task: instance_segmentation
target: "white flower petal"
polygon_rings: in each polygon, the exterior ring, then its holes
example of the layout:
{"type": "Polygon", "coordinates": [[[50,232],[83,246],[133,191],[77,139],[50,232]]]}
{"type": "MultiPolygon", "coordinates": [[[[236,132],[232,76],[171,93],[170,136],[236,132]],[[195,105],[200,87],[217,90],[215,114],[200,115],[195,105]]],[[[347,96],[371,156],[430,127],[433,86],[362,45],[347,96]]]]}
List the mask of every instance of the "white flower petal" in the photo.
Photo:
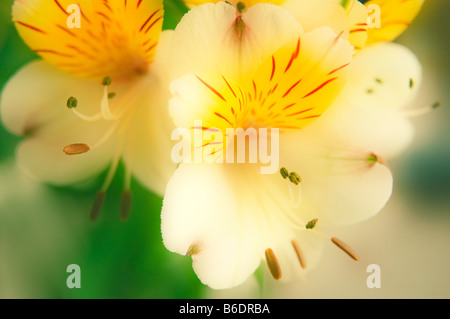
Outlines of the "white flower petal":
{"type": "Polygon", "coordinates": [[[66,107],[67,99],[71,96],[77,97],[79,105],[76,109],[86,114],[92,114],[99,106],[103,92],[102,87],[97,83],[77,78],[56,69],[45,62],[40,61],[30,63],[19,71],[8,83],[3,92],[1,104],[2,118],[5,126],[13,132],[19,134],[30,133],[29,137],[18,147],[17,156],[19,164],[38,179],[57,184],[67,184],[82,180],[104,169],[112,157],[115,140],[114,136],[99,148],[84,154],[69,156],[62,151],[65,146],[75,143],[82,143],[93,145],[109,130],[112,124],[102,120],[94,122],[87,122],[77,117],[66,107]]]}
{"type": "Polygon", "coordinates": [[[321,224],[336,225],[352,224],[366,219],[376,214],[384,207],[392,192],[392,175],[381,159],[374,163],[369,162],[369,157],[378,155],[377,150],[381,148],[385,139],[389,137],[384,123],[374,119],[371,113],[363,109],[355,107],[348,107],[342,110],[333,105],[323,116],[300,132],[280,138],[280,153],[285,157],[279,160],[290,170],[295,170],[302,178],[303,199],[301,208],[302,216],[307,216],[308,219],[319,218],[321,224]]]}
{"type": "Polygon", "coordinates": [[[165,246],[170,250],[185,255],[192,246],[193,267],[202,282],[216,289],[229,288],[240,284],[252,274],[258,266],[260,259],[252,245],[253,241],[251,229],[246,229],[240,219],[238,207],[233,189],[227,182],[225,166],[211,165],[181,164],[169,182],[166,192],[162,212],[162,233],[165,246]]]}
{"type": "Polygon", "coordinates": [[[301,26],[286,10],[271,4],[259,4],[252,6],[239,18],[234,7],[224,2],[214,4],[205,4],[194,8],[183,17],[176,29],[173,38],[172,55],[170,59],[172,65],[171,72],[174,79],[188,73],[217,72],[231,78],[238,79],[243,66],[249,70],[254,69],[271,54],[287,42],[297,38],[302,32],[301,26]],[[244,26],[241,33],[239,26],[238,19],[242,19],[244,26]]]}

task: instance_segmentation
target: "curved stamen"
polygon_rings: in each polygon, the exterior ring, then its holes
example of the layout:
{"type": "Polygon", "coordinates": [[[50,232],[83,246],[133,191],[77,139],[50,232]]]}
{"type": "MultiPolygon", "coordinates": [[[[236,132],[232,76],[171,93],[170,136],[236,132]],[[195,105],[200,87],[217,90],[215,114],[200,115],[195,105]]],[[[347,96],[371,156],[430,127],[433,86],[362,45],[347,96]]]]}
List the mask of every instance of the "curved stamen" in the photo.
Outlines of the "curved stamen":
{"type": "Polygon", "coordinates": [[[423,108],[410,109],[406,109],[402,110],[402,114],[403,114],[408,117],[414,117],[423,115],[427,114],[431,112],[435,109],[439,107],[440,107],[441,103],[440,102],[436,102],[430,106],[422,107],[423,108]]]}

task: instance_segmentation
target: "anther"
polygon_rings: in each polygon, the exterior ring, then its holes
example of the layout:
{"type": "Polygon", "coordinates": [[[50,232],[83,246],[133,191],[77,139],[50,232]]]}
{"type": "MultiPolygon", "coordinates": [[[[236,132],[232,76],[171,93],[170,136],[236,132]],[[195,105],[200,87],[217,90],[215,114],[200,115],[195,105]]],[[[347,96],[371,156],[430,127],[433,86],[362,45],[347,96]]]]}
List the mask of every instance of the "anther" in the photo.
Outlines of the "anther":
{"type": "Polygon", "coordinates": [[[111,77],[105,77],[102,81],[102,85],[104,86],[108,86],[111,85],[112,81],[111,77]]]}
{"type": "Polygon", "coordinates": [[[115,92],[110,92],[112,93],[108,93],[108,99],[112,99],[113,98],[117,95],[116,94],[115,92]]]}
{"type": "Polygon", "coordinates": [[[387,164],[382,158],[377,155],[373,153],[371,153],[367,159],[366,159],[369,164],[373,165],[377,163],[381,164],[382,165],[388,166],[387,164]]]}
{"type": "Polygon", "coordinates": [[[243,13],[244,9],[245,11],[246,6],[244,2],[238,2],[236,6],[239,13],[243,13]]]}
{"type": "Polygon", "coordinates": [[[103,191],[98,191],[95,198],[94,202],[91,209],[90,220],[93,221],[97,220],[98,217],[103,205],[105,199],[106,193],[103,191]]]}
{"type": "Polygon", "coordinates": [[[318,221],[318,218],[314,218],[314,219],[308,222],[305,227],[307,228],[305,229],[313,229],[316,225],[318,221]]]}
{"type": "Polygon", "coordinates": [[[301,178],[300,177],[297,173],[293,172],[291,172],[288,177],[289,177],[289,179],[293,184],[297,185],[302,182],[301,178]]]}
{"type": "Polygon", "coordinates": [[[68,104],[66,104],[69,109],[76,108],[78,104],[78,100],[74,97],[72,97],[72,96],[68,98],[67,103],[68,104]]]}
{"type": "Polygon", "coordinates": [[[283,167],[280,169],[280,173],[281,175],[285,180],[289,175],[289,173],[287,169],[283,167]]]}
{"type": "Polygon", "coordinates": [[[376,78],[375,81],[380,84],[384,83],[383,82],[380,78],[376,78]]]}
{"type": "Polygon", "coordinates": [[[294,240],[291,241],[291,242],[294,249],[296,253],[298,259],[303,270],[304,269],[306,268],[306,263],[303,254],[298,245],[296,241],[294,240]]]}
{"type": "Polygon", "coordinates": [[[332,237],[331,240],[334,244],[346,253],[353,259],[356,261],[359,261],[359,258],[353,250],[346,244],[340,240],[334,237],[332,237]]]}
{"type": "Polygon", "coordinates": [[[125,221],[129,218],[130,210],[131,212],[132,195],[130,190],[124,190],[122,194],[120,210],[121,219],[124,221],[125,221]]]}
{"type": "Polygon", "coordinates": [[[197,254],[199,252],[199,248],[197,244],[192,244],[188,249],[186,253],[186,256],[191,256],[197,254]]]}
{"type": "Polygon", "coordinates": [[[432,106],[432,109],[435,109],[441,106],[441,102],[439,101],[435,102],[432,106]]]}
{"type": "Polygon", "coordinates": [[[410,78],[409,83],[409,87],[412,88],[414,87],[414,82],[413,78],[410,78]]]}
{"type": "Polygon", "coordinates": [[[277,280],[281,279],[282,275],[280,265],[273,250],[269,248],[265,250],[265,256],[268,267],[271,273],[275,280],[277,280]]]}
{"type": "Polygon", "coordinates": [[[77,143],[75,144],[71,144],[63,148],[64,153],[68,155],[75,155],[85,153],[89,151],[90,149],[90,147],[86,144],[81,143],[77,143]]]}

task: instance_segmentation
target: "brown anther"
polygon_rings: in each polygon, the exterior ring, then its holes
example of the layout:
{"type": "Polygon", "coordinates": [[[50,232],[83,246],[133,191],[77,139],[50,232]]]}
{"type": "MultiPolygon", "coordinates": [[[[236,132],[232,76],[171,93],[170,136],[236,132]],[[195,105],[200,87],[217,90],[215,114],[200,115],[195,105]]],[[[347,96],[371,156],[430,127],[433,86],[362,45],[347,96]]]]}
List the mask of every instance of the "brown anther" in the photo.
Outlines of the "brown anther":
{"type": "Polygon", "coordinates": [[[271,273],[275,280],[277,280],[281,279],[282,275],[280,265],[273,250],[269,248],[265,250],[265,256],[268,267],[271,273]]]}
{"type": "Polygon", "coordinates": [[[97,220],[98,217],[103,205],[106,194],[104,191],[98,191],[95,198],[94,202],[92,206],[90,216],[90,220],[93,221],[97,220]]]}
{"type": "Polygon", "coordinates": [[[188,249],[186,253],[186,256],[190,256],[189,257],[198,253],[199,252],[199,248],[197,244],[192,244],[188,249]]]}
{"type": "Polygon", "coordinates": [[[77,143],[75,144],[71,144],[63,148],[64,153],[68,155],[75,155],[85,153],[89,151],[90,149],[90,147],[86,144],[81,143],[77,143]]]}
{"type": "Polygon", "coordinates": [[[331,240],[334,244],[346,253],[353,259],[356,261],[359,261],[359,258],[353,250],[346,244],[337,238],[333,237],[332,236],[331,240]]]}
{"type": "Polygon", "coordinates": [[[304,258],[303,254],[299,247],[298,243],[294,240],[291,241],[292,245],[296,253],[298,259],[303,270],[304,269],[306,268],[306,262],[304,258]]]}
{"type": "Polygon", "coordinates": [[[129,218],[130,210],[131,212],[132,195],[130,190],[124,190],[122,194],[120,210],[120,213],[122,221],[126,221],[129,218]]]}

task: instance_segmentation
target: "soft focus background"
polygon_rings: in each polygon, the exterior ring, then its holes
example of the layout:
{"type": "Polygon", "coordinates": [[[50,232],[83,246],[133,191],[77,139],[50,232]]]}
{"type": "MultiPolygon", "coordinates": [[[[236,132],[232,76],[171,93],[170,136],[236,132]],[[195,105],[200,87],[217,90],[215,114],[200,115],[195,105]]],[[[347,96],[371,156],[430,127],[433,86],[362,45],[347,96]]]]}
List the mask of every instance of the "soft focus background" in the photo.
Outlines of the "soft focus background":
{"type": "MultiPolygon", "coordinates": [[[[64,188],[41,184],[22,172],[15,164],[14,151],[21,138],[10,134],[0,124],[0,298],[259,298],[450,298],[450,107],[450,92],[449,88],[450,61],[448,57],[450,26],[448,15],[450,4],[449,0],[427,0],[421,13],[406,32],[396,41],[409,47],[421,60],[424,70],[424,84],[416,102],[419,107],[442,101],[442,107],[431,113],[413,119],[416,127],[416,140],[410,149],[398,159],[389,163],[395,178],[394,193],[386,208],[374,218],[358,225],[329,231],[352,245],[362,259],[357,264],[332,245],[326,248],[323,260],[319,267],[310,273],[306,281],[296,281],[289,283],[275,283],[266,273],[261,290],[253,278],[239,288],[217,292],[202,286],[192,270],[190,258],[169,253],[162,244],[160,232],[160,218],[161,199],[147,191],[136,182],[132,183],[134,201],[130,219],[124,223],[119,220],[119,202],[122,189],[120,171],[108,193],[106,203],[99,220],[92,224],[88,218],[91,204],[104,176],[70,187],[64,188]],[[78,264],[81,268],[81,289],[69,289],[66,285],[68,264],[78,264]],[[368,264],[378,264],[381,268],[381,289],[369,289],[366,285],[368,264]]],[[[13,0],[1,0],[0,7],[0,88],[19,67],[38,57],[23,44],[11,22],[10,11],[13,0]]],[[[186,9],[178,0],[166,1],[165,28],[173,28],[186,9]]]]}

